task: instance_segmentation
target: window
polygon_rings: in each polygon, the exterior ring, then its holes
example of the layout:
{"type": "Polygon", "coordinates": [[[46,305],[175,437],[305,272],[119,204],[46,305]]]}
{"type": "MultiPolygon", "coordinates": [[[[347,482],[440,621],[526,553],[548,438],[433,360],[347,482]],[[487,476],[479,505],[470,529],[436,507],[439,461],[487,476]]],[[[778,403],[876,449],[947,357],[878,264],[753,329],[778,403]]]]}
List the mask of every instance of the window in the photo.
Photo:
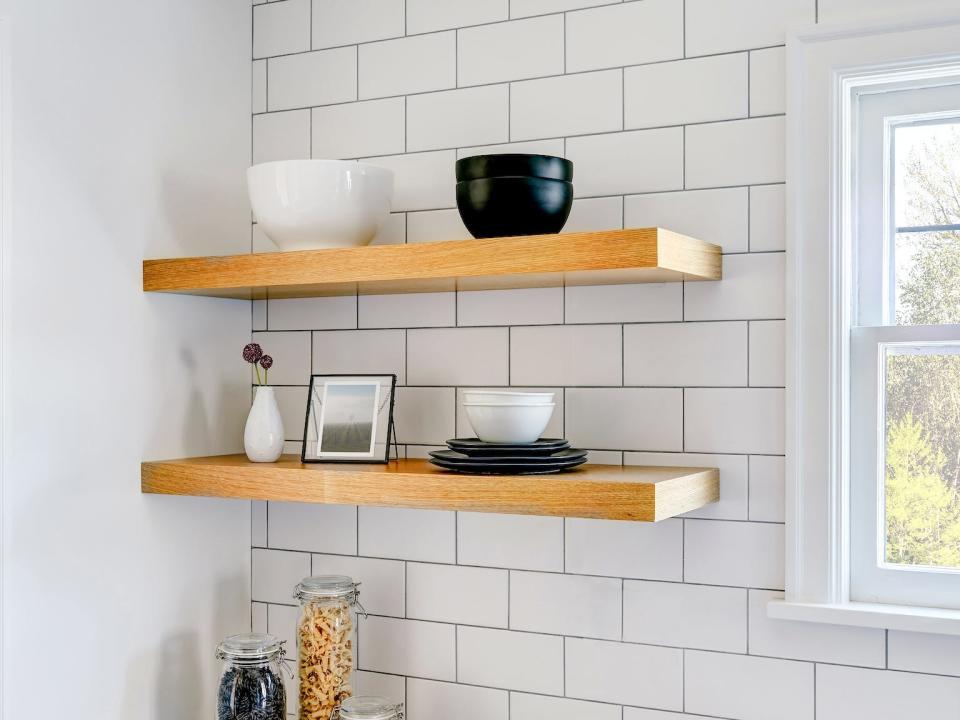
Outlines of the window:
{"type": "Polygon", "coordinates": [[[866,28],[820,28],[796,33],[788,40],[788,379],[787,598],[769,607],[775,617],[919,630],[960,633],[960,42],[960,18],[903,21],[866,28]]]}

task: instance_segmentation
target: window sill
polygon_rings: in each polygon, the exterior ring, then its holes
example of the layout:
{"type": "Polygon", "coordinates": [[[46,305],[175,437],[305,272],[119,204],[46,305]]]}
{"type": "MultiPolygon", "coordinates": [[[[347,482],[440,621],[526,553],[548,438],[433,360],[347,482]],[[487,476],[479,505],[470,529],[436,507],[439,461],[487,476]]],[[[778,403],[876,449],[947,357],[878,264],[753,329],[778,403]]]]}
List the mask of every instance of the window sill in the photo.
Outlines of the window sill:
{"type": "Polygon", "coordinates": [[[960,635],[960,610],[859,602],[837,603],[817,603],[795,602],[778,599],[767,603],[768,616],[778,619],[875,628],[954,635],[960,635]]]}

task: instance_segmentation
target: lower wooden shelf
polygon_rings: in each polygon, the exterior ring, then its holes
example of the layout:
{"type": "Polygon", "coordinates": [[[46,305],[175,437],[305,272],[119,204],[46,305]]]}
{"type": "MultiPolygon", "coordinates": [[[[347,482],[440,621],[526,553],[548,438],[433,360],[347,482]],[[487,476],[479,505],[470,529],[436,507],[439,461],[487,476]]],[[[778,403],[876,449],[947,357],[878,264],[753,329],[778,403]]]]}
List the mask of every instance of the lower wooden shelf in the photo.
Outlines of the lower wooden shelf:
{"type": "Polygon", "coordinates": [[[334,464],[302,464],[297,456],[285,455],[276,464],[250,463],[244,455],[225,455],[141,463],[141,486],[144,493],[202,496],[280,501],[381,506],[643,521],[657,521],[702,507],[719,499],[719,471],[714,468],[689,468],[597,465],[587,464],[571,471],[553,475],[500,476],[454,474],[436,467],[425,460],[407,458],[384,465],[334,464]]]}

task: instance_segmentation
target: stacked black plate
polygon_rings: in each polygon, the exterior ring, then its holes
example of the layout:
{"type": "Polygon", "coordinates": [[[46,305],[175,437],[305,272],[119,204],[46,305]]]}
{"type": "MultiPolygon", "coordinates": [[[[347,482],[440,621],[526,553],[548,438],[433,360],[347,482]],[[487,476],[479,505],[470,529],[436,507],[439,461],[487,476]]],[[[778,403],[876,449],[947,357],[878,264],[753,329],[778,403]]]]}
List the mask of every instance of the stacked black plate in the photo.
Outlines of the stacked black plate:
{"type": "Polygon", "coordinates": [[[431,462],[439,467],[461,473],[514,475],[521,474],[543,474],[554,473],[573,468],[586,462],[587,450],[571,449],[567,440],[542,438],[533,443],[488,443],[475,438],[447,440],[449,450],[430,451],[431,462]]]}

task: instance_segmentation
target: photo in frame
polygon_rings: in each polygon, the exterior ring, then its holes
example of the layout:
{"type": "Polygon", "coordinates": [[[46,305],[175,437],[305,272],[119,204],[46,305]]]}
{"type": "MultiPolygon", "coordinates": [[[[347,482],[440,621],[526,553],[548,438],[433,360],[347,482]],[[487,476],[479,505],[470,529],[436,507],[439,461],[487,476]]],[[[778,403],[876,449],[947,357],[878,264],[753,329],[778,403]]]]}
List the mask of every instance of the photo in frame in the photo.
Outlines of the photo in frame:
{"type": "Polygon", "coordinates": [[[391,445],[394,441],[393,412],[397,376],[393,374],[326,374],[311,376],[307,405],[301,459],[303,463],[335,462],[374,463],[389,463],[391,445]]]}

